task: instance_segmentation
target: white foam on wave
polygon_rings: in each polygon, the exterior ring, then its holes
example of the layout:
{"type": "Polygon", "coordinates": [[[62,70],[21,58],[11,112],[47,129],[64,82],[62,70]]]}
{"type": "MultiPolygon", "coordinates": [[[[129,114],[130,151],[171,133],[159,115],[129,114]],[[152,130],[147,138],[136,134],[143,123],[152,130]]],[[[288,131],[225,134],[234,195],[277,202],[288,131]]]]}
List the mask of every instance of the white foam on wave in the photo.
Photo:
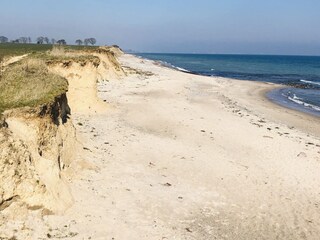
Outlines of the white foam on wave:
{"type": "Polygon", "coordinates": [[[302,105],[306,107],[312,108],[313,110],[320,111],[320,107],[315,105],[304,102],[303,99],[302,99],[298,97],[294,94],[293,93],[293,97],[288,96],[288,99],[300,105],[302,105]]]}
{"type": "Polygon", "coordinates": [[[306,83],[317,85],[319,85],[320,87],[320,82],[315,82],[302,79],[299,81],[306,83]]]}
{"type": "Polygon", "coordinates": [[[180,67],[178,67],[172,64],[165,61],[159,61],[161,60],[157,61],[158,62],[162,65],[167,67],[171,68],[184,72],[190,73],[192,72],[188,70],[180,67]]]}
{"type": "Polygon", "coordinates": [[[297,97],[294,93],[293,95],[293,99],[298,100],[302,100],[304,99],[297,97]]]}
{"type": "Polygon", "coordinates": [[[175,66],[170,63],[166,62],[167,61],[155,60],[155,62],[163,66],[171,68],[177,68],[175,66]]]}
{"type": "Polygon", "coordinates": [[[190,73],[190,71],[180,67],[175,67],[177,70],[190,73]]]}

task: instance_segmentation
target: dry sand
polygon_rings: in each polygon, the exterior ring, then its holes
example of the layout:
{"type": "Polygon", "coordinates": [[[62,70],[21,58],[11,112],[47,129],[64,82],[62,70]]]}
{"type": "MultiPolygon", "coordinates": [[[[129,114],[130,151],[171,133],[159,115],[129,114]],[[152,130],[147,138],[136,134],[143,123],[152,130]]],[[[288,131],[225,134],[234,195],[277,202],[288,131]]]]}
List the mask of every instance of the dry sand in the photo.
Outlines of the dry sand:
{"type": "Polygon", "coordinates": [[[61,216],[51,215],[36,219],[32,214],[27,221],[16,223],[18,239],[140,239],[319,239],[320,234],[320,118],[315,118],[274,105],[263,97],[264,91],[276,87],[270,84],[203,77],[180,72],[160,66],[151,61],[136,58],[130,55],[123,55],[120,60],[130,74],[122,80],[109,79],[98,84],[98,94],[108,108],[97,108],[96,112],[73,112],[73,120],[77,128],[79,138],[83,143],[83,150],[77,152],[82,160],[70,184],[75,204],[61,216]]]}

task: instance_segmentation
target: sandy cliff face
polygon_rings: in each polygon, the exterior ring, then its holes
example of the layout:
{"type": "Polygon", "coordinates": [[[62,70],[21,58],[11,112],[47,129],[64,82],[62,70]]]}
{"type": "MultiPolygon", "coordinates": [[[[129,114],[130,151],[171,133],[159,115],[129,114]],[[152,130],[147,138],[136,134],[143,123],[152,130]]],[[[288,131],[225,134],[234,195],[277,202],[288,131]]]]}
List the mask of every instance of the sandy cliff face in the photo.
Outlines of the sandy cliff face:
{"type": "Polygon", "coordinates": [[[65,182],[61,177],[61,173],[71,162],[73,158],[73,150],[76,144],[75,130],[71,121],[68,121],[68,115],[70,111],[65,94],[57,97],[53,103],[36,108],[27,108],[14,110],[6,112],[2,121],[0,132],[0,183],[0,210],[3,210],[11,205],[25,205],[31,209],[42,208],[54,212],[62,212],[73,203],[72,197],[65,182]]]}
{"type": "Polygon", "coordinates": [[[49,70],[66,78],[69,83],[69,88],[67,93],[57,97],[52,103],[34,108],[25,108],[6,111],[0,120],[0,212],[11,211],[24,205],[31,210],[40,209],[45,214],[51,212],[60,213],[72,205],[73,200],[67,185],[62,176],[64,172],[74,160],[77,145],[75,129],[69,116],[71,112],[81,114],[92,113],[106,109],[106,105],[97,97],[96,82],[112,79],[118,79],[126,75],[117,60],[117,56],[123,53],[117,48],[104,47],[87,54],[89,60],[79,62],[67,60],[48,64],[49,70]],[[92,55],[96,57],[93,61],[92,55]]]}
{"type": "Polygon", "coordinates": [[[118,79],[126,75],[121,66],[121,65],[117,59],[117,58],[123,54],[123,53],[119,48],[115,47],[102,47],[98,49],[97,49],[94,55],[100,58],[101,62],[101,63],[98,68],[101,78],[98,80],[103,80],[118,79]]]}
{"type": "Polygon", "coordinates": [[[68,64],[61,62],[56,64],[50,65],[50,70],[55,73],[67,79],[69,84],[67,95],[72,112],[81,113],[93,113],[106,109],[106,104],[102,102],[102,100],[97,97],[97,82],[119,79],[126,75],[117,59],[117,55],[121,54],[120,50],[116,48],[112,48],[102,47],[89,54],[99,58],[99,62],[95,61],[95,62],[90,61],[84,62],[73,62],[68,64]]]}

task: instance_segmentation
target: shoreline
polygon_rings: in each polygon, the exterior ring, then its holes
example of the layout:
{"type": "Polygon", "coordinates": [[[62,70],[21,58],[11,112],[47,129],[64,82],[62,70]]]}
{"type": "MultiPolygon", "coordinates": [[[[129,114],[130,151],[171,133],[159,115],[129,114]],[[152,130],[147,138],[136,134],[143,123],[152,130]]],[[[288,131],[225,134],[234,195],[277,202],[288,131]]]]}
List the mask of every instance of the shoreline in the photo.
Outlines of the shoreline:
{"type": "MultiPolygon", "coordinates": [[[[288,102],[288,104],[282,103],[280,101],[280,96],[276,97],[278,98],[277,100],[273,99],[267,95],[272,93],[274,90],[279,89],[286,89],[295,88],[295,86],[283,84],[281,84],[265,81],[252,80],[244,79],[232,78],[216,76],[210,76],[204,75],[200,73],[195,72],[179,67],[172,65],[171,63],[165,62],[161,60],[156,60],[145,58],[145,57],[133,54],[129,54],[138,58],[144,59],[152,61],[157,65],[159,64],[164,67],[182,72],[184,73],[191,74],[199,76],[215,78],[222,78],[229,79],[237,81],[241,81],[256,82],[270,84],[274,84],[275,88],[270,90],[266,92],[265,96],[268,100],[276,105],[289,109],[293,111],[302,113],[316,118],[320,118],[320,113],[315,110],[311,110],[293,102],[288,102]]],[[[299,89],[305,89],[303,88],[296,88],[299,89]]]]}
{"type": "Polygon", "coordinates": [[[180,69],[177,67],[170,64],[166,64],[159,60],[155,60],[149,59],[133,54],[127,54],[140,59],[141,59],[153,62],[153,64],[172,70],[180,72],[185,74],[189,74],[201,77],[209,78],[213,80],[216,79],[221,79],[234,82],[235,85],[237,85],[239,81],[241,86],[241,82],[252,84],[252,86],[256,85],[266,89],[261,89],[257,97],[262,98],[259,104],[264,104],[265,100],[266,100],[270,103],[268,107],[266,104],[265,108],[272,118],[271,120],[280,122],[289,126],[294,127],[313,135],[320,137],[320,129],[313,127],[313,123],[317,123],[320,124],[320,117],[305,111],[294,109],[271,100],[267,95],[273,91],[279,89],[287,88],[291,86],[287,85],[283,85],[270,82],[266,82],[247,80],[229,78],[221,77],[207,76],[194,72],[189,71],[184,69],[180,69]],[[277,115],[272,110],[270,111],[269,107],[277,109],[277,115]],[[306,122],[307,122],[312,123],[310,127],[306,122]],[[292,119],[290,115],[294,117],[292,119]]]}
{"type": "MultiPolygon", "coordinates": [[[[320,137],[320,128],[316,125],[320,125],[320,118],[310,114],[300,111],[283,106],[277,103],[270,100],[267,96],[267,94],[274,90],[283,88],[283,85],[276,84],[267,82],[257,82],[245,80],[237,80],[224,78],[233,82],[234,82],[234,85],[249,87],[250,91],[254,92],[255,94],[242,95],[241,97],[247,98],[250,97],[251,103],[250,103],[253,110],[258,112],[268,119],[274,122],[283,124],[291,128],[296,128],[302,131],[315,136],[320,137]]],[[[239,102],[242,100],[238,98],[239,102]]],[[[238,94],[235,91],[234,94],[238,94]]]]}
{"type": "MultiPolygon", "coordinates": [[[[299,104],[298,104],[291,100],[289,102],[287,98],[281,99],[280,91],[289,90],[293,88],[287,85],[283,85],[283,87],[276,88],[266,93],[266,98],[272,102],[278,105],[288,109],[302,113],[304,113],[308,115],[316,118],[320,118],[320,112],[317,110],[312,110],[309,108],[308,108],[301,106],[301,104],[305,106],[306,105],[308,105],[308,103],[301,102],[303,103],[299,104]],[[275,99],[273,101],[273,98],[277,98],[275,99]],[[279,91],[278,93],[275,91],[279,91]]],[[[316,106],[312,106],[312,108],[316,107],[319,108],[316,106]]]]}

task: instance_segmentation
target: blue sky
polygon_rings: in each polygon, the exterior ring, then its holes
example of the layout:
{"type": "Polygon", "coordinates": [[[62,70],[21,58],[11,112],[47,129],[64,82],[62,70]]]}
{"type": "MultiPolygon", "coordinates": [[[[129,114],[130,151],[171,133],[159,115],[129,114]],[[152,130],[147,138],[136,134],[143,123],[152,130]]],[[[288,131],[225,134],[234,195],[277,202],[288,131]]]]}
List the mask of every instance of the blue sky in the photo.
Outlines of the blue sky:
{"type": "Polygon", "coordinates": [[[12,39],[22,36],[30,36],[34,39],[38,36],[43,35],[57,39],[64,38],[70,43],[79,38],[96,37],[99,44],[117,44],[126,49],[131,49],[143,52],[176,52],[201,53],[297,54],[320,55],[320,0],[314,0],[15,0],[9,1],[1,0],[0,17],[0,35],[4,35],[12,39]]]}

